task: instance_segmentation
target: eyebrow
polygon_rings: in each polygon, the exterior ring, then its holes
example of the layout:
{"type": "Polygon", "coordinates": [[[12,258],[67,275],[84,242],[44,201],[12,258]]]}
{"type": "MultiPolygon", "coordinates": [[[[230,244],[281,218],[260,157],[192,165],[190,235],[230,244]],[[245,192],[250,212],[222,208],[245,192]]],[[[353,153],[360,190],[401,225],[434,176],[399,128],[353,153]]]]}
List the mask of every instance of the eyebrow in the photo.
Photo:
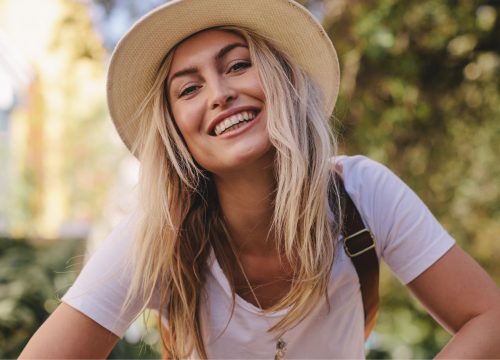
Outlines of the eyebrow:
{"type": "MultiPolygon", "coordinates": [[[[247,48],[248,50],[248,46],[242,43],[237,42],[235,43],[229,44],[220,49],[218,53],[216,54],[215,59],[218,61],[222,59],[231,51],[236,48],[240,47],[247,48]]],[[[172,84],[170,83],[176,78],[196,73],[200,70],[196,67],[189,67],[176,72],[172,76],[168,82],[168,84],[172,84]]]]}

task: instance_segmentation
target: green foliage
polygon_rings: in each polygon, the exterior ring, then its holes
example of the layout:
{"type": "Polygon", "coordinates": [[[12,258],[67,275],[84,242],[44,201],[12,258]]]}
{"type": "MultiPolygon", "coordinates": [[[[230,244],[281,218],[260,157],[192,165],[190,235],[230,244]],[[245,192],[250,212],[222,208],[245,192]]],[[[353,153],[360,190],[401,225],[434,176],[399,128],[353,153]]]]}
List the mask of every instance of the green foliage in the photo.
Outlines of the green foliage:
{"type": "MultiPolygon", "coordinates": [[[[14,239],[0,238],[0,358],[16,358],[32,335],[41,325],[60,302],[60,298],[73,282],[83,262],[83,257],[79,256],[83,251],[82,246],[85,243],[81,240],[61,240],[39,245],[35,245],[23,239],[14,239]]],[[[121,340],[110,355],[109,359],[142,358],[159,358],[158,353],[150,346],[141,341],[134,343],[130,343],[125,340],[121,340]]]]}
{"type": "Polygon", "coordinates": [[[109,354],[108,359],[157,359],[161,357],[159,353],[155,350],[156,346],[152,346],[140,341],[137,343],[130,343],[125,340],[121,340],[114,348],[110,355],[109,354]]]}
{"type": "MultiPolygon", "coordinates": [[[[326,18],[326,27],[339,53],[342,71],[342,92],[336,111],[337,127],[342,139],[342,152],[365,154],[387,165],[414,189],[457,241],[485,267],[498,283],[500,279],[500,264],[494,257],[500,250],[500,246],[496,238],[500,232],[500,161],[500,54],[500,6],[498,2],[478,1],[411,0],[407,1],[382,0],[366,2],[355,1],[341,2],[343,9],[326,18]]],[[[375,335],[369,344],[372,348],[371,357],[432,357],[450,338],[408,295],[394,279],[385,276],[382,286],[382,309],[375,335]]]]}
{"type": "Polygon", "coordinates": [[[57,295],[68,287],[74,279],[75,273],[67,270],[68,261],[78,253],[81,241],[73,240],[67,240],[59,242],[55,245],[34,246],[24,240],[0,239],[0,358],[16,358],[30,337],[55,308],[59,302],[57,295]]]}

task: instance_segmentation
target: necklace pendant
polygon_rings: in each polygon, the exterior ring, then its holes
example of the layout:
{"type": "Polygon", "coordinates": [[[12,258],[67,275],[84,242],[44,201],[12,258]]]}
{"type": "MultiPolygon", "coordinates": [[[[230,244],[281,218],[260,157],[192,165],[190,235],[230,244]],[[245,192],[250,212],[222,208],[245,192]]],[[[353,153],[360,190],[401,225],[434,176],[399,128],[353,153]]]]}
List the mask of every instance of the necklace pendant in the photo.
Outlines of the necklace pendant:
{"type": "Polygon", "coordinates": [[[281,338],[277,341],[276,346],[276,351],[275,355],[274,360],[281,360],[285,359],[286,352],[287,350],[287,346],[286,342],[282,339],[281,338]]]}

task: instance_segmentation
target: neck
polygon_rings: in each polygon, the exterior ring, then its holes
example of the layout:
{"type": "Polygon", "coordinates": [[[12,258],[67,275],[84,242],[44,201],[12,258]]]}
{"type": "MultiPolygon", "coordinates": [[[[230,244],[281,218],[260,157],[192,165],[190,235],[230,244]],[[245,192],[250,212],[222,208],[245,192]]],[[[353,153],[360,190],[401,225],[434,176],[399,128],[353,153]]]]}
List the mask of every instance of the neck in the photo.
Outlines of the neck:
{"type": "Polygon", "coordinates": [[[273,163],[274,156],[269,156],[262,161],[248,166],[233,173],[226,173],[222,175],[214,175],[214,181],[217,191],[222,212],[226,220],[231,242],[235,247],[239,254],[255,256],[266,255],[276,252],[272,235],[269,231],[273,215],[273,202],[276,183],[274,176],[273,163]]]}

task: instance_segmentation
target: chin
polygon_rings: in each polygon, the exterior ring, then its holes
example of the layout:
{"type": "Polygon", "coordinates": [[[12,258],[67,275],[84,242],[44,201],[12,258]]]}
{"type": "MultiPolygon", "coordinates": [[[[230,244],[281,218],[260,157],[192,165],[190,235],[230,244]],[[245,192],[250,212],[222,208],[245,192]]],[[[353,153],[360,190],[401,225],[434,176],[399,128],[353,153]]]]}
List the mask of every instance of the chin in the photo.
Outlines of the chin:
{"type": "Polygon", "coordinates": [[[252,146],[247,146],[243,149],[238,149],[236,148],[231,151],[226,152],[224,158],[217,159],[213,157],[210,165],[207,166],[207,170],[216,174],[229,173],[239,171],[249,170],[254,167],[261,168],[263,169],[268,167],[273,164],[274,159],[275,149],[269,141],[265,144],[255,144],[252,146]]]}

